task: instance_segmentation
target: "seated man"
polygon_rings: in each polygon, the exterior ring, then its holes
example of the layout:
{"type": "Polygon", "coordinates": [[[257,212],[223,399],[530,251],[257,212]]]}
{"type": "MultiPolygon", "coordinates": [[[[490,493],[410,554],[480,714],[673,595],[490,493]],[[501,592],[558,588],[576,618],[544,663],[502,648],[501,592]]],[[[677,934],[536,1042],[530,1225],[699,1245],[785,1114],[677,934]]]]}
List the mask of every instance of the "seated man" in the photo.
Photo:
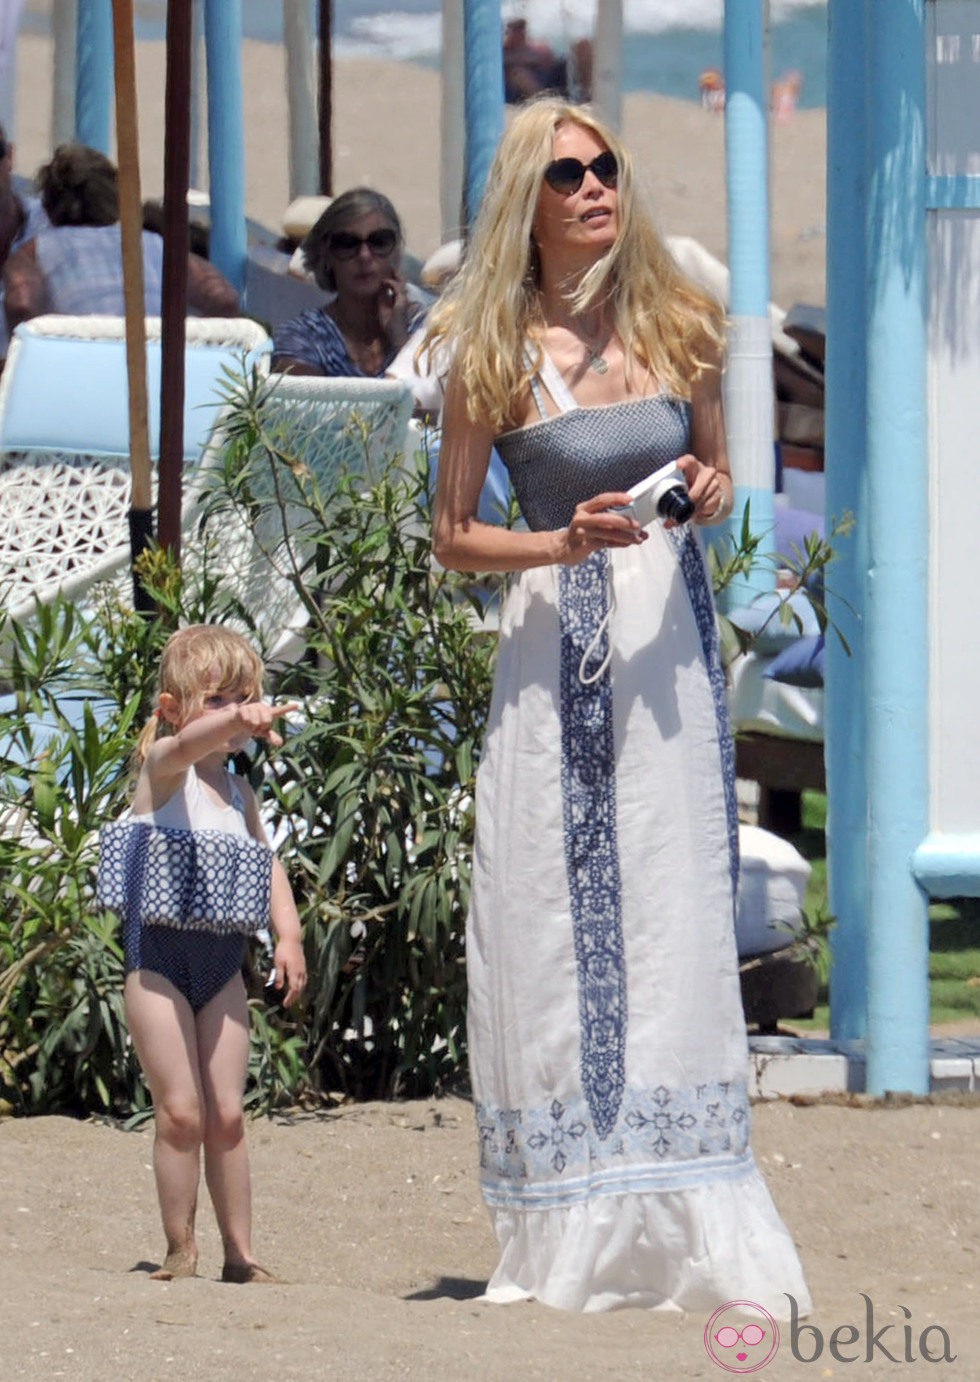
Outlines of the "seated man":
{"type": "Polygon", "coordinates": [[[505,99],[508,103],[519,103],[547,90],[568,96],[567,62],[555,54],[548,44],[528,39],[526,19],[517,18],[507,21],[503,43],[505,99]]]}
{"type": "MultiPolygon", "coordinates": [[[[65,144],[56,149],[51,160],[40,169],[35,182],[48,222],[9,256],[4,271],[7,329],[42,313],[123,316],[125,303],[117,169],[100,151],[78,144],[65,144]]],[[[202,316],[229,317],[238,315],[238,292],[211,263],[190,251],[187,256],[187,311],[202,316]]],[[[163,249],[161,237],[145,230],[142,235],[145,313],[153,317],[161,314],[163,249]]]]}

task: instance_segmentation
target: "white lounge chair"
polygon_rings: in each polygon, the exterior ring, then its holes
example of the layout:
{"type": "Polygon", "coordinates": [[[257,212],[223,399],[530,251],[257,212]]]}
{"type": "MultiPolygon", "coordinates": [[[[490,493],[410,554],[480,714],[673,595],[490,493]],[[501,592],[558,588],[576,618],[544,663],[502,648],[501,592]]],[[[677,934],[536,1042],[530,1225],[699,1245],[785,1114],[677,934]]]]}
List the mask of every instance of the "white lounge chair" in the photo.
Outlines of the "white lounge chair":
{"type": "MultiPolygon", "coordinates": [[[[16,328],[0,383],[0,596],[9,615],[20,620],[60,592],[72,598],[128,562],[130,493],[128,395],[125,354],[125,326],[123,318],[48,316],[31,320],[16,328]]],[[[187,322],[185,363],[184,460],[191,466],[200,459],[222,407],[225,370],[241,370],[243,359],[265,370],[272,342],[265,331],[251,320],[190,318],[187,322]]],[[[151,458],[158,458],[161,333],[160,318],[146,319],[151,458]]]]}

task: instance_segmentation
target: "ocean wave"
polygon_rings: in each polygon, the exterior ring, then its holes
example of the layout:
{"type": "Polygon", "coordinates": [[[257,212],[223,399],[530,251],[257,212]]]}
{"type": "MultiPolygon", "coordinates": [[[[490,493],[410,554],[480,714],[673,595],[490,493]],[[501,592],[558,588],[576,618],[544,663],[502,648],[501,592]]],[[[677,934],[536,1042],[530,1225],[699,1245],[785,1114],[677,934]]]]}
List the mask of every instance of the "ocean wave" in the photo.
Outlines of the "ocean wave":
{"type": "Polygon", "coordinates": [[[399,10],[370,16],[352,18],[349,27],[333,34],[332,53],[339,60],[355,57],[382,57],[394,60],[406,60],[437,57],[441,51],[441,12],[426,14],[410,14],[399,10]]]}
{"type": "MultiPolygon", "coordinates": [[[[403,60],[437,58],[441,50],[441,4],[416,0],[412,8],[380,10],[368,0],[351,0],[337,11],[333,47],[336,58],[375,56],[403,60]]],[[[720,34],[723,26],[724,0],[686,0],[682,8],[673,0],[624,0],[623,19],[625,36],[690,33],[720,34]]],[[[564,50],[572,40],[594,33],[597,0],[502,0],[502,18],[525,17],[531,35],[564,50]]],[[[776,27],[807,14],[824,14],[827,0],[771,0],[771,26],[776,27]]]]}
{"type": "MultiPolygon", "coordinates": [[[[653,34],[680,31],[718,32],[723,28],[724,0],[688,0],[680,7],[675,0],[623,0],[624,33],[653,34]]],[[[553,41],[592,33],[595,24],[596,0],[506,0],[501,8],[505,18],[524,16],[532,33],[553,41]]],[[[826,0],[771,0],[771,23],[779,23],[807,10],[826,10],[826,0]]]]}

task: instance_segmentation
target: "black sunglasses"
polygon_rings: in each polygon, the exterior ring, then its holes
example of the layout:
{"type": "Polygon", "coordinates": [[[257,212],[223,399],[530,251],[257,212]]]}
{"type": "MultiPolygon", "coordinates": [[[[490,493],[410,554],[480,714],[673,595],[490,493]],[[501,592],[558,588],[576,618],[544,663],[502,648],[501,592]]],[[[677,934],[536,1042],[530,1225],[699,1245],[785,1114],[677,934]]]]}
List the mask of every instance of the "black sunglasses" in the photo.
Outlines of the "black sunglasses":
{"type": "Polygon", "coordinates": [[[5,158],[9,150],[9,143],[2,139],[0,139],[0,159],[5,158]]]}
{"type": "Polygon", "coordinates": [[[373,256],[384,257],[392,253],[397,243],[397,234],[392,228],[383,228],[373,231],[363,238],[349,232],[337,231],[329,237],[327,247],[330,253],[340,260],[348,260],[358,255],[363,245],[367,245],[373,256]]]}
{"type": "Polygon", "coordinates": [[[548,164],[544,172],[544,179],[552,189],[563,195],[569,195],[578,191],[582,185],[587,172],[592,172],[604,187],[611,188],[616,187],[618,178],[618,164],[615,154],[608,150],[599,154],[587,165],[572,156],[555,160],[548,164]]]}

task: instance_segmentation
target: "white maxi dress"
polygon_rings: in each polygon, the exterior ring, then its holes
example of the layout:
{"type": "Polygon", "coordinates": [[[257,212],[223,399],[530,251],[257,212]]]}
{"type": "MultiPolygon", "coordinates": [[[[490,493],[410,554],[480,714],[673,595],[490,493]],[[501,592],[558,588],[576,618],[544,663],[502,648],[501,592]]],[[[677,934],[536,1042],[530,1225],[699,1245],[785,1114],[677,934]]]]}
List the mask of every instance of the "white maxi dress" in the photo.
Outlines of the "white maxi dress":
{"type": "MultiPolygon", "coordinates": [[[[502,613],[497,673],[477,786],[476,846],[467,936],[469,1053],[478,1127],[482,1187],[501,1252],[485,1298],[496,1303],[528,1298],[579,1312],[638,1305],[707,1313],[732,1300],[749,1301],[785,1318],[792,1294],[801,1314],[811,1306],[797,1254],[748,1147],[747,1049],[733,933],[738,862],[733,757],[711,591],[695,533],[657,523],[643,545],[595,553],[578,566],[533,568],[514,580],[502,613]]],[[[624,490],[689,449],[690,406],[666,394],[599,408],[579,408],[547,358],[534,385],[543,420],[497,438],[524,516],[534,530],[565,525],[579,501],[603,490],[624,490]],[[541,380],[561,411],[545,418],[541,380]]]]}

